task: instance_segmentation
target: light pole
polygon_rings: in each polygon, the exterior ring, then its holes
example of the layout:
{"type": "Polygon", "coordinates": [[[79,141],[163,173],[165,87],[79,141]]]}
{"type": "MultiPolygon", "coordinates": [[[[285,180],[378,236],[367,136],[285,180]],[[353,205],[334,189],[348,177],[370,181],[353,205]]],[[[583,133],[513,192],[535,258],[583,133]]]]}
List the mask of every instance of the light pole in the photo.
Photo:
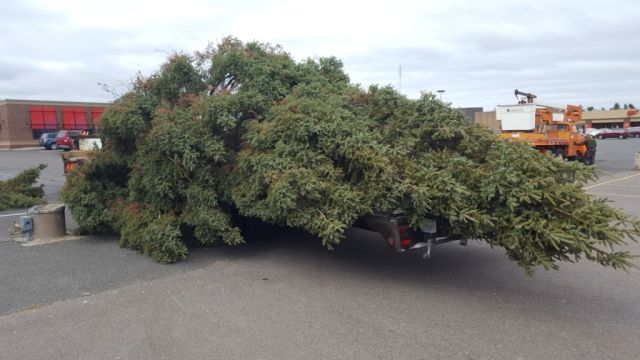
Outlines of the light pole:
{"type": "Polygon", "coordinates": [[[442,96],[445,91],[444,89],[439,89],[441,90],[437,90],[437,93],[439,93],[440,99],[441,102],[442,100],[442,96]]]}

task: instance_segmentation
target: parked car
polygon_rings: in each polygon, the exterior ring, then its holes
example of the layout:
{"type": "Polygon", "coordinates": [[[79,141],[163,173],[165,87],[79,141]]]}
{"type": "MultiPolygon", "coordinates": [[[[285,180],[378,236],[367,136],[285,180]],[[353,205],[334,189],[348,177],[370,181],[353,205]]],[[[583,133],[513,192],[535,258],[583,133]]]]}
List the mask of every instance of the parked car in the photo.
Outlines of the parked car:
{"type": "Polygon", "coordinates": [[[640,136],[640,127],[631,127],[627,129],[628,131],[629,136],[639,138],[640,136]]]}
{"type": "Polygon", "coordinates": [[[56,138],[56,143],[58,148],[65,150],[71,150],[75,148],[77,149],[79,140],[78,138],[80,131],[72,130],[62,130],[57,133],[56,138]]]}
{"type": "Polygon", "coordinates": [[[614,128],[612,129],[601,129],[601,131],[595,136],[599,139],[609,138],[613,138],[626,139],[629,135],[629,131],[628,133],[627,129],[621,128],[614,128]]]}
{"type": "Polygon", "coordinates": [[[601,129],[595,128],[589,128],[585,130],[586,135],[588,135],[597,136],[601,131],[601,129]]]}
{"type": "Polygon", "coordinates": [[[41,146],[48,150],[56,150],[58,147],[56,143],[56,135],[58,135],[55,132],[51,133],[44,133],[40,136],[39,141],[39,146],[41,146]]]}

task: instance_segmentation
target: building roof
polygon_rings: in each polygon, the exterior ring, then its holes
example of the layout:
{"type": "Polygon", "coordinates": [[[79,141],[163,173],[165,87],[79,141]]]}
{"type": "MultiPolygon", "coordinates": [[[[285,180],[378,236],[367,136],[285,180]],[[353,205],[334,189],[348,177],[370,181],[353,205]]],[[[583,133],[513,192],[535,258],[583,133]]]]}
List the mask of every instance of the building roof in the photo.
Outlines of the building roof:
{"type": "Polygon", "coordinates": [[[628,110],[624,109],[625,110],[616,110],[594,111],[584,111],[582,114],[582,120],[603,121],[623,121],[627,119],[631,119],[632,121],[636,121],[640,120],[640,110],[636,110],[632,109],[628,110]]]}
{"type": "Polygon", "coordinates": [[[50,106],[98,106],[105,107],[109,106],[113,104],[112,102],[87,102],[67,101],[45,100],[32,100],[10,99],[0,99],[0,105],[7,104],[29,105],[50,106]]]}

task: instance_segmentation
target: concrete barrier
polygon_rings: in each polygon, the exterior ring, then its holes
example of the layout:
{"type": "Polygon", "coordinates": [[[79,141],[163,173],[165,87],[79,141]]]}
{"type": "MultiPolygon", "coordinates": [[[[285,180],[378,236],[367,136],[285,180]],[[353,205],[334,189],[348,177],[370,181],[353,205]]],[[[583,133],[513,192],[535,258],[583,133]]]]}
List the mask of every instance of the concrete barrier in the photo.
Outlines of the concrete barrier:
{"type": "Polygon", "coordinates": [[[47,205],[38,205],[31,208],[28,213],[33,219],[32,240],[43,240],[61,238],[66,235],[65,208],[65,204],[49,204],[47,205]]]}

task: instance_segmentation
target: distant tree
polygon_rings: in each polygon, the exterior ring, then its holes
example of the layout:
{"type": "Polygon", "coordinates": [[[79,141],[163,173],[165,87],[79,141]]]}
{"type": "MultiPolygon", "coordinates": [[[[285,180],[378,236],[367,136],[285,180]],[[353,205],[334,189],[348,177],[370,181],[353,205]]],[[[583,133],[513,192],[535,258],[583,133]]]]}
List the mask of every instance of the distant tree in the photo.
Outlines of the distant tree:
{"type": "Polygon", "coordinates": [[[594,111],[594,107],[592,106],[590,106],[585,110],[590,111],[594,111]]]}
{"type": "Polygon", "coordinates": [[[634,105],[631,103],[629,103],[628,106],[629,109],[636,109],[634,105]]]}
{"type": "Polygon", "coordinates": [[[620,104],[616,102],[611,109],[612,110],[620,110],[621,108],[620,104]]]}
{"type": "Polygon", "coordinates": [[[627,110],[628,109],[628,105],[626,103],[623,105],[623,109],[627,110]]]}
{"type": "Polygon", "coordinates": [[[601,107],[601,110],[604,111],[606,110],[605,107],[601,107]]]}

